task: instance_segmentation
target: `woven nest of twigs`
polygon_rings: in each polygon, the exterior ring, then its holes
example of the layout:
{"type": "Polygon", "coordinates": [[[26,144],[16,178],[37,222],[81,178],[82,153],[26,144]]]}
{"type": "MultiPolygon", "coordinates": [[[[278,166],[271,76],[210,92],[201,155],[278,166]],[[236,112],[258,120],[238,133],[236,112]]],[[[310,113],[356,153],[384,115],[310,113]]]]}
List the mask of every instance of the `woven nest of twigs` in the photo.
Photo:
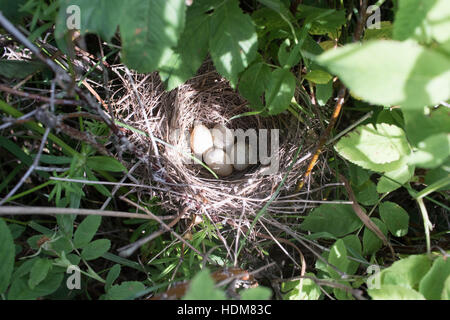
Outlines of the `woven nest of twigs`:
{"type": "Polygon", "coordinates": [[[136,147],[136,158],[141,160],[141,165],[136,167],[133,174],[145,188],[138,190],[160,198],[162,207],[168,211],[179,212],[185,208],[195,210],[195,214],[205,214],[216,222],[226,219],[242,219],[244,223],[253,220],[254,216],[271,198],[282,183],[282,188],[268,208],[268,212],[298,212],[299,206],[289,207],[297,184],[307,166],[306,155],[317,140],[312,123],[306,124],[288,113],[267,117],[263,117],[256,115],[239,117],[230,121],[231,117],[251,111],[247,106],[247,102],[215,70],[211,63],[205,63],[194,78],[170,92],[164,91],[164,87],[157,73],[144,75],[124,72],[123,66],[117,66],[115,70],[121,81],[115,86],[123,88],[115,93],[112,105],[116,118],[142,132],[128,131],[129,139],[136,147]],[[183,152],[190,151],[185,139],[176,132],[190,132],[197,121],[211,128],[216,124],[223,124],[232,129],[279,129],[279,168],[277,172],[269,175],[261,173],[268,168],[261,164],[252,165],[244,171],[235,171],[225,178],[217,179],[202,166],[195,163],[185,163],[183,152]],[[157,153],[153,147],[153,141],[157,146],[157,153]],[[300,146],[302,151],[295,157],[300,146]],[[154,137],[144,136],[143,132],[154,137]]]}

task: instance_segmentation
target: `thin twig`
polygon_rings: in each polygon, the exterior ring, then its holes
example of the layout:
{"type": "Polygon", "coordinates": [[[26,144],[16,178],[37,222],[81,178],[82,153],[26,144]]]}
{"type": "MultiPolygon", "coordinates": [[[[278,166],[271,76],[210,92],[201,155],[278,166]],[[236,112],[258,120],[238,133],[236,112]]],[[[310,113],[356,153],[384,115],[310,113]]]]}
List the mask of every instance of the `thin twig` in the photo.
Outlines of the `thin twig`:
{"type": "MultiPolygon", "coordinates": [[[[39,164],[40,159],[49,134],[51,129],[50,127],[47,127],[43,135],[39,149],[36,155],[32,164],[25,173],[20,180],[15,186],[0,202],[0,206],[4,204],[9,198],[13,196],[31,174],[36,168],[39,164]]],[[[50,107],[53,112],[54,110],[55,79],[53,80],[51,86],[51,90],[50,107]]],[[[1,17],[1,11],[0,14],[1,17]]]]}
{"type": "MultiPolygon", "coordinates": [[[[30,99],[34,99],[39,101],[50,102],[51,99],[47,97],[29,93],[11,88],[2,84],[0,84],[0,90],[10,93],[17,96],[21,96],[30,99]]],[[[81,106],[86,104],[83,101],[79,100],[58,99],[54,99],[54,102],[59,105],[72,105],[81,106]]]]}
{"type": "MultiPolygon", "coordinates": [[[[125,257],[125,258],[130,256],[138,249],[143,245],[149,242],[158,237],[168,231],[166,230],[159,230],[151,234],[136,241],[135,242],[117,249],[118,252],[121,257],[125,257]]],[[[180,214],[167,225],[167,226],[171,228],[176,225],[182,216],[182,214],[180,214]]]]}
{"type": "MultiPolygon", "coordinates": [[[[322,150],[330,136],[331,132],[335,125],[339,116],[345,100],[347,89],[342,83],[338,92],[337,99],[333,113],[329,123],[325,131],[321,136],[318,143],[313,157],[311,160],[305,173],[299,182],[297,186],[296,192],[300,191],[309,177],[322,151],[322,150]]],[[[364,28],[365,23],[367,16],[366,12],[367,8],[367,0],[360,0],[360,14],[358,18],[358,22],[353,36],[353,41],[355,42],[359,41],[362,35],[364,28]]]]}
{"type": "Polygon", "coordinates": [[[197,249],[174,231],[163,221],[159,217],[155,215],[146,208],[141,206],[138,204],[124,197],[120,197],[120,199],[128,203],[145,212],[155,220],[160,223],[160,225],[168,231],[179,240],[184,243],[190,248],[204,259],[207,259],[210,263],[215,264],[215,262],[208,257],[203,254],[197,249]]]}
{"type": "Polygon", "coordinates": [[[24,45],[30,49],[35,56],[49,66],[56,75],[56,79],[58,83],[62,88],[67,88],[63,81],[71,82],[71,79],[64,70],[57,65],[54,61],[49,58],[45,57],[35,45],[29,41],[27,37],[26,37],[3,15],[0,10],[0,24],[10,33],[18,40],[24,45]]]}
{"type": "MultiPolygon", "coordinates": [[[[69,208],[47,207],[32,207],[10,206],[2,206],[0,209],[0,215],[73,215],[71,214],[80,215],[95,215],[115,217],[124,218],[136,218],[141,219],[152,220],[153,218],[145,214],[136,214],[127,212],[113,211],[106,210],[102,211],[94,209],[77,209],[69,208]]],[[[164,217],[159,217],[160,219],[164,219],[164,217]]]]}

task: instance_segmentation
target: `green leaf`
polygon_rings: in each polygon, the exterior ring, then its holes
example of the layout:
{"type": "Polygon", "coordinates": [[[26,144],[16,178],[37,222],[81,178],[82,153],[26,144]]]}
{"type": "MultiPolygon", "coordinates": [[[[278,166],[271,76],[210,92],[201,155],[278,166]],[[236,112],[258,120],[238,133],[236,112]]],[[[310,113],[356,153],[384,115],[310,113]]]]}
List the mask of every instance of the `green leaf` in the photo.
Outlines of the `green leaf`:
{"type": "Polygon", "coordinates": [[[119,264],[115,264],[109,271],[106,278],[105,289],[107,291],[109,291],[113,284],[120,274],[121,270],[121,266],[119,264]]]}
{"type": "MultiPolygon", "coordinates": [[[[448,159],[441,167],[434,169],[428,171],[425,177],[425,182],[428,186],[438,181],[449,177],[450,175],[450,159],[448,159]]],[[[439,189],[437,190],[449,190],[450,186],[450,184],[439,189]]]]}
{"type": "Polygon", "coordinates": [[[130,67],[142,73],[155,71],[161,66],[165,66],[172,53],[172,48],[176,47],[185,23],[185,0],[157,0],[151,1],[131,0],[126,3],[122,17],[119,22],[122,45],[122,61],[130,67]]]}
{"type": "Polygon", "coordinates": [[[401,105],[405,108],[417,109],[426,106],[430,106],[450,98],[450,59],[435,50],[422,47],[412,42],[400,42],[388,40],[371,41],[363,44],[350,44],[338,49],[326,51],[316,59],[318,63],[326,67],[333,73],[339,76],[344,83],[354,94],[371,103],[385,105],[401,105]]]}
{"type": "Polygon", "coordinates": [[[78,226],[74,234],[73,244],[77,248],[81,248],[88,244],[92,239],[95,235],[101,223],[102,219],[100,215],[90,215],[83,220],[78,226]]]}
{"type": "Polygon", "coordinates": [[[145,286],[140,282],[136,281],[126,281],[128,282],[123,282],[119,285],[113,285],[107,292],[106,298],[109,300],[121,300],[132,299],[138,293],[144,290],[145,286]]]}
{"type": "Polygon", "coordinates": [[[258,44],[254,25],[249,15],[244,14],[240,8],[237,0],[231,0],[216,8],[211,18],[211,29],[209,45],[211,57],[218,72],[229,80],[232,87],[237,86],[238,74],[244,70],[256,57],[258,44]]]}
{"type": "Polygon", "coordinates": [[[27,13],[25,12],[20,11],[20,8],[28,1],[26,0],[2,0],[1,3],[1,10],[3,15],[12,22],[15,23],[19,23],[23,17],[27,15],[27,13]]]}
{"type": "Polygon", "coordinates": [[[402,207],[395,203],[387,201],[380,203],[379,212],[380,216],[386,225],[388,230],[396,237],[401,237],[407,234],[408,230],[409,222],[409,215],[402,207]]]}
{"type": "Polygon", "coordinates": [[[371,124],[360,126],[339,140],[335,147],[338,153],[346,159],[366,169],[381,172],[392,171],[397,169],[402,166],[405,161],[402,158],[410,153],[410,149],[403,130],[397,126],[381,123],[375,127],[371,124]]]}
{"type": "Polygon", "coordinates": [[[329,73],[322,70],[312,70],[307,74],[305,75],[305,79],[317,84],[327,84],[332,78],[332,77],[329,73]]]}
{"type": "MultiPolygon", "coordinates": [[[[281,291],[286,292],[283,296],[283,300],[318,300],[322,295],[320,288],[313,280],[308,278],[304,278],[301,290],[300,289],[300,280],[285,282],[283,282],[281,286],[281,291]]],[[[315,275],[311,273],[306,273],[305,276],[315,277],[315,275]]]]}
{"type": "Polygon", "coordinates": [[[315,35],[320,35],[329,33],[334,32],[343,25],[344,25],[346,21],[345,14],[345,10],[341,10],[337,11],[332,9],[326,9],[310,6],[304,5],[300,5],[298,8],[299,13],[297,13],[296,17],[301,19],[306,18],[305,23],[311,23],[311,28],[309,29],[309,33],[315,35]]]}
{"type": "Polygon", "coordinates": [[[56,37],[61,38],[67,31],[67,20],[71,18],[75,13],[71,11],[67,12],[69,6],[74,5],[78,6],[80,10],[80,33],[83,35],[87,33],[98,33],[105,41],[110,41],[114,35],[126,7],[124,2],[120,0],[99,0],[95,1],[87,0],[60,0],[60,8],[56,22],[56,37]]]}
{"type": "MultiPolygon", "coordinates": [[[[364,228],[363,239],[363,253],[366,255],[370,255],[376,252],[382,247],[383,243],[381,239],[374,234],[371,230],[366,227],[364,228]]],[[[384,235],[387,236],[388,231],[385,224],[380,220],[376,218],[371,218],[372,222],[374,222],[379,228],[384,235]]]]}
{"type": "Polygon", "coordinates": [[[444,300],[450,300],[450,276],[448,276],[446,280],[444,282],[444,287],[441,295],[441,299],[444,300]]]}
{"type": "Polygon", "coordinates": [[[414,147],[416,146],[421,142],[430,136],[445,133],[450,133],[450,120],[448,108],[441,107],[436,109],[425,108],[421,110],[403,110],[403,115],[405,119],[405,129],[408,139],[414,147]]]}
{"type": "Polygon", "coordinates": [[[414,174],[415,166],[411,165],[403,165],[398,168],[389,172],[385,172],[383,176],[379,180],[376,189],[378,193],[382,193],[391,192],[399,188],[404,184],[409,181],[410,181],[414,174]]]}
{"type": "Polygon", "coordinates": [[[356,230],[362,226],[362,222],[355,214],[350,205],[328,204],[322,204],[321,206],[313,210],[304,220],[299,227],[303,230],[314,232],[327,232],[337,237],[342,237],[356,230]]]}
{"type": "Polygon", "coordinates": [[[225,300],[225,293],[221,290],[217,289],[208,269],[205,268],[196,274],[192,280],[186,293],[182,300],[225,300]]]}
{"type": "Polygon", "coordinates": [[[446,0],[429,0],[425,1],[419,0],[399,0],[399,8],[395,16],[394,29],[394,38],[400,40],[405,40],[409,38],[413,38],[422,42],[429,43],[432,38],[438,42],[442,43],[450,39],[450,22],[448,18],[450,15],[450,3],[446,0]]]}
{"type": "Polygon", "coordinates": [[[400,286],[390,285],[384,285],[379,289],[369,289],[368,292],[372,299],[377,300],[425,300],[422,294],[412,289],[400,286]]]}
{"type": "MultiPolygon", "coordinates": [[[[362,248],[361,243],[358,236],[354,234],[350,234],[341,239],[343,240],[347,251],[347,255],[351,257],[363,260],[362,253],[362,248]]],[[[349,274],[355,274],[358,269],[360,263],[356,261],[348,259],[349,262],[347,268],[346,272],[349,274]]]]}
{"type": "Polygon", "coordinates": [[[122,172],[126,172],[126,168],[117,160],[111,157],[105,156],[92,156],[87,159],[87,166],[91,169],[97,171],[101,171],[122,172]]]}
{"type": "Polygon", "coordinates": [[[355,194],[355,196],[358,202],[364,205],[372,205],[376,204],[379,198],[377,191],[376,185],[370,180],[367,180],[363,185],[353,187],[353,190],[355,194]]]}
{"type": "Polygon", "coordinates": [[[432,169],[437,167],[443,163],[450,155],[450,134],[442,133],[434,135],[428,137],[424,140],[418,143],[418,148],[410,155],[409,160],[410,163],[422,168],[432,169]]]}
{"type": "Polygon", "coordinates": [[[32,61],[10,60],[3,60],[3,58],[0,62],[0,75],[8,78],[12,78],[19,79],[24,78],[33,73],[43,70],[45,66],[43,63],[36,61],[32,61]]]}
{"type": "Polygon", "coordinates": [[[406,287],[415,289],[418,287],[419,283],[424,276],[430,269],[432,261],[427,255],[412,255],[395,262],[389,267],[383,270],[380,275],[380,280],[382,285],[398,285],[406,287]]]}
{"type": "MultiPolygon", "coordinates": [[[[112,195],[110,191],[103,185],[99,184],[93,184],[93,187],[99,192],[103,195],[107,197],[112,197],[112,195]]],[[[87,179],[93,181],[98,181],[97,177],[94,174],[89,168],[85,168],[85,171],[87,179]]]]}
{"type": "Polygon", "coordinates": [[[167,90],[171,90],[183,83],[195,75],[197,71],[205,59],[208,52],[208,46],[210,34],[210,16],[204,12],[209,8],[205,8],[204,4],[199,4],[196,0],[192,5],[188,7],[186,14],[186,25],[180,37],[177,48],[173,50],[172,55],[168,61],[159,69],[161,78],[167,85],[167,90]]]}
{"type": "Polygon", "coordinates": [[[372,173],[367,170],[360,167],[351,163],[350,163],[348,168],[348,172],[350,177],[350,179],[352,186],[357,186],[355,187],[361,186],[367,182],[370,178],[372,173]]]}
{"type": "Polygon", "coordinates": [[[49,243],[50,249],[55,251],[59,254],[61,254],[61,252],[64,252],[66,254],[70,253],[73,249],[73,247],[71,241],[66,237],[60,237],[60,238],[56,240],[49,243]]]}
{"type": "Polygon", "coordinates": [[[13,281],[9,290],[7,298],[10,300],[31,300],[46,296],[51,294],[59,288],[64,277],[64,273],[52,273],[52,275],[47,277],[41,282],[32,290],[28,285],[26,280],[23,278],[17,278],[13,281]]]}
{"type": "Polygon", "coordinates": [[[49,259],[37,259],[33,265],[33,266],[30,271],[30,277],[28,281],[28,286],[29,284],[30,289],[33,289],[47,277],[49,271],[51,270],[52,266],[52,261],[49,259]]]}
{"type": "Polygon", "coordinates": [[[450,259],[441,257],[438,257],[434,262],[431,268],[428,272],[423,278],[420,282],[419,287],[419,292],[422,293],[425,298],[429,300],[438,300],[441,298],[444,288],[444,284],[446,280],[450,275],[450,259]]]}
{"type": "Polygon", "coordinates": [[[12,235],[6,223],[0,218],[0,273],[0,294],[4,292],[7,288],[10,282],[14,266],[15,252],[15,248],[12,235]]]}
{"type": "Polygon", "coordinates": [[[97,258],[101,256],[108,251],[111,245],[110,240],[106,239],[100,239],[89,243],[89,244],[84,247],[81,253],[82,258],[86,259],[87,260],[92,260],[97,258]]]}
{"type": "Polygon", "coordinates": [[[299,63],[301,57],[300,52],[300,48],[299,44],[295,45],[294,47],[289,49],[290,43],[291,43],[289,39],[286,39],[281,45],[278,51],[278,59],[280,63],[281,66],[286,69],[291,68],[299,63]]]}
{"type": "Polygon", "coordinates": [[[70,215],[56,215],[56,219],[59,227],[61,231],[65,236],[67,238],[72,238],[73,232],[73,223],[76,217],[76,215],[72,214],[70,215]]]}
{"type": "Polygon", "coordinates": [[[373,40],[388,39],[386,40],[392,39],[393,27],[392,23],[389,21],[381,21],[380,24],[380,28],[369,28],[364,31],[364,41],[373,40]]]}
{"type": "Polygon", "coordinates": [[[261,97],[268,86],[270,81],[271,75],[270,68],[266,64],[261,62],[262,63],[256,63],[250,66],[242,75],[240,79],[239,86],[239,90],[240,94],[252,104],[255,105],[262,105],[262,101],[261,97]]]}
{"type": "Polygon", "coordinates": [[[296,80],[293,74],[289,71],[285,69],[277,69],[272,72],[268,88],[265,94],[266,104],[268,111],[270,115],[275,115],[280,113],[286,110],[290,104],[291,101],[294,94],[296,84],[296,80]]]}
{"type": "Polygon", "coordinates": [[[258,287],[247,289],[241,292],[240,294],[241,300],[257,300],[259,301],[264,300],[268,300],[272,296],[272,292],[269,288],[263,287],[258,286],[258,287]]]}
{"type": "Polygon", "coordinates": [[[330,81],[326,84],[317,84],[316,87],[316,93],[317,103],[321,106],[325,106],[328,101],[331,97],[333,93],[333,85],[332,81],[330,81]]]}
{"type": "MultiPolygon", "coordinates": [[[[338,239],[335,243],[330,249],[328,257],[328,262],[332,265],[336,267],[340,271],[346,273],[350,262],[347,257],[347,252],[345,244],[342,239],[338,239]]],[[[341,277],[334,268],[328,265],[327,268],[329,273],[332,278],[337,279],[341,279],[341,277]]]]}

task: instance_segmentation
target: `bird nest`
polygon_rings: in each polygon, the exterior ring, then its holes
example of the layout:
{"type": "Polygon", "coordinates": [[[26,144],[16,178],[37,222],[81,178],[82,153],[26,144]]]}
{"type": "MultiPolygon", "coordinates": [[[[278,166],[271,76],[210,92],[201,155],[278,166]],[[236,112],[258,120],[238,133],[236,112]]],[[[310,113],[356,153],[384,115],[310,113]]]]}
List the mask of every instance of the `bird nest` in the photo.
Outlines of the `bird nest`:
{"type": "Polygon", "coordinates": [[[134,171],[133,175],[144,188],[138,189],[141,194],[146,193],[159,198],[165,211],[180,212],[187,207],[197,214],[205,214],[215,222],[238,218],[251,221],[256,213],[271,199],[270,206],[265,208],[270,212],[298,212],[300,206],[291,205],[296,201],[291,201],[297,184],[307,165],[306,157],[317,140],[312,124],[306,124],[287,112],[276,116],[263,117],[258,115],[237,116],[252,111],[247,106],[246,100],[230,87],[229,82],[217,73],[211,63],[205,63],[195,77],[172,91],[164,91],[164,87],[157,72],[145,75],[126,72],[123,66],[119,65],[114,68],[120,82],[115,84],[121,88],[113,96],[112,108],[117,119],[138,130],[130,130],[128,138],[136,147],[135,157],[140,160],[140,165],[133,167],[134,171]],[[236,171],[224,178],[215,178],[209,171],[186,155],[190,150],[186,137],[183,133],[189,133],[198,121],[210,128],[217,124],[225,124],[229,129],[256,130],[267,129],[269,145],[273,138],[270,133],[274,128],[279,130],[279,147],[270,154],[272,163],[279,162],[276,170],[268,175],[271,164],[258,163],[250,166],[244,171],[236,171]]]}

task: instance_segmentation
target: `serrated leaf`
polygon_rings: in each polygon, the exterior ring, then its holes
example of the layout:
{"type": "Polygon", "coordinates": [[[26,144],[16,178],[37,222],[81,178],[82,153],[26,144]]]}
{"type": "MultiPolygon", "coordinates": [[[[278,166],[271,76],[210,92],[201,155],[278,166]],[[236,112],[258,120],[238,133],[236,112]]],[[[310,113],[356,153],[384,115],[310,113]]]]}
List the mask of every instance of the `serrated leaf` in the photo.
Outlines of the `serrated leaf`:
{"type": "Polygon", "coordinates": [[[89,243],[89,244],[84,247],[81,253],[82,258],[86,259],[87,260],[92,260],[98,258],[108,251],[111,245],[110,240],[106,239],[100,239],[89,243]]]}
{"type": "Polygon", "coordinates": [[[33,265],[30,271],[30,277],[28,281],[28,286],[29,284],[30,289],[33,289],[46,278],[49,271],[51,270],[52,266],[52,261],[49,259],[37,259],[33,265]]]}
{"type": "Polygon", "coordinates": [[[362,224],[361,220],[356,216],[351,206],[349,205],[323,204],[321,206],[313,210],[303,221],[300,226],[301,229],[313,232],[327,232],[337,237],[342,237],[358,229],[362,224]]]}
{"type": "Polygon", "coordinates": [[[438,257],[434,262],[431,268],[428,272],[423,278],[420,282],[419,287],[419,292],[422,293],[425,298],[429,300],[440,300],[441,296],[444,289],[444,284],[446,280],[450,275],[450,259],[441,257],[438,257]]]}
{"type": "Polygon", "coordinates": [[[144,290],[145,286],[140,282],[136,281],[126,281],[128,282],[123,282],[119,285],[113,285],[108,291],[106,296],[108,300],[123,300],[132,298],[138,293],[144,290]]]}
{"type": "Polygon", "coordinates": [[[0,293],[3,293],[7,288],[10,282],[14,266],[15,248],[13,238],[7,225],[4,220],[0,218],[0,278],[0,293]]]}
{"type": "Polygon", "coordinates": [[[92,156],[87,159],[86,163],[89,168],[96,171],[105,171],[118,172],[122,172],[126,171],[126,168],[117,160],[111,157],[105,156],[92,156]]]}
{"type": "Polygon", "coordinates": [[[244,14],[240,8],[237,0],[231,0],[216,8],[211,18],[211,35],[209,43],[210,53],[215,66],[218,72],[229,80],[233,87],[237,86],[238,74],[244,70],[256,57],[258,44],[254,25],[249,15],[244,14]]]}
{"type": "Polygon", "coordinates": [[[122,45],[122,61],[130,67],[142,73],[155,71],[166,63],[170,59],[172,52],[172,48],[176,47],[185,23],[185,0],[157,0],[151,1],[131,0],[126,3],[121,21],[119,22],[122,45]]]}
{"type": "Polygon", "coordinates": [[[408,230],[409,222],[409,215],[402,207],[395,203],[387,201],[380,203],[379,210],[380,216],[386,225],[388,229],[393,235],[397,237],[401,237],[407,234],[408,230]]]}
{"type": "Polygon", "coordinates": [[[90,215],[83,220],[78,226],[74,234],[73,244],[77,248],[81,248],[88,244],[92,239],[95,235],[101,223],[102,219],[100,215],[90,215]]]}
{"type": "Polygon", "coordinates": [[[396,14],[394,24],[394,38],[400,40],[405,40],[409,38],[413,38],[422,42],[429,43],[432,38],[437,41],[442,43],[450,39],[450,22],[448,18],[450,15],[450,3],[446,0],[429,0],[425,1],[419,0],[398,0],[398,6],[399,8],[396,14]]]}
{"type": "Polygon", "coordinates": [[[167,84],[167,90],[172,90],[195,75],[206,57],[208,50],[208,45],[210,34],[210,15],[205,13],[208,8],[196,1],[187,9],[186,16],[186,25],[180,37],[177,48],[173,50],[172,55],[168,61],[158,69],[162,80],[167,84]]]}
{"type": "Polygon", "coordinates": [[[434,135],[430,136],[418,143],[417,148],[409,157],[409,163],[413,164],[421,168],[433,169],[437,167],[443,163],[450,155],[450,134],[441,133],[434,135]]]}
{"type": "Polygon", "coordinates": [[[425,300],[422,294],[412,289],[401,286],[389,285],[384,285],[379,289],[368,289],[368,293],[373,300],[425,300]]]}
{"type": "Polygon", "coordinates": [[[397,126],[381,123],[375,127],[371,124],[360,126],[339,140],[335,147],[338,153],[346,159],[366,169],[380,172],[393,171],[400,167],[404,162],[402,158],[410,154],[410,149],[403,130],[397,126]]]}
{"type": "MultiPolygon", "coordinates": [[[[383,243],[383,242],[376,234],[366,227],[364,228],[363,239],[363,253],[366,255],[370,255],[376,252],[382,247],[383,243]]],[[[380,220],[376,218],[371,218],[372,222],[376,224],[383,234],[387,237],[388,230],[387,229],[385,224],[380,220]]]]}
{"type": "Polygon", "coordinates": [[[256,63],[249,67],[242,75],[239,82],[239,90],[240,94],[252,104],[255,105],[262,105],[262,100],[261,98],[266,88],[268,87],[271,76],[270,68],[266,64],[261,62],[262,63],[256,63]]]}
{"type": "Polygon", "coordinates": [[[280,113],[286,110],[290,104],[291,101],[294,94],[296,84],[296,80],[293,74],[289,71],[285,69],[277,69],[272,72],[270,81],[267,89],[265,95],[266,102],[266,106],[270,115],[275,115],[280,113]]]}
{"type": "Polygon", "coordinates": [[[221,300],[225,299],[225,293],[221,290],[215,288],[215,284],[208,269],[205,268],[196,274],[192,280],[186,293],[182,300],[221,300]]]}
{"type": "Polygon", "coordinates": [[[407,164],[401,166],[397,169],[392,171],[386,172],[383,175],[379,180],[376,189],[378,193],[382,193],[391,192],[399,188],[413,177],[414,173],[415,165],[405,165],[407,164]]]}
{"type": "Polygon", "coordinates": [[[350,90],[363,99],[374,104],[389,105],[400,105],[405,108],[412,109],[417,109],[433,105],[450,98],[450,59],[435,50],[422,47],[412,42],[402,42],[387,40],[377,40],[361,44],[350,44],[334,50],[328,50],[318,57],[316,61],[322,66],[327,67],[329,71],[338,76],[350,90]],[[364,81],[361,80],[364,74],[364,81]]]}

